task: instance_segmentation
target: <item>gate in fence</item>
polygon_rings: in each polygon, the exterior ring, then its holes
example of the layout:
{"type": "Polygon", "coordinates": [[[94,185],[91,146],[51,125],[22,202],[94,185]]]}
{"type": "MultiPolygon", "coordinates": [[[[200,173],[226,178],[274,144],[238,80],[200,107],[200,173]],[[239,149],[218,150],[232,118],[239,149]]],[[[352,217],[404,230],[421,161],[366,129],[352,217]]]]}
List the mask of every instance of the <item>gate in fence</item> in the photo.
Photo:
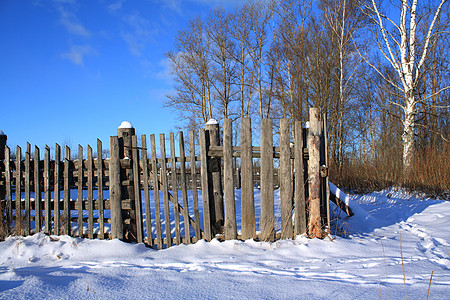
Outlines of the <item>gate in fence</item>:
{"type": "Polygon", "coordinates": [[[146,135],[142,135],[140,145],[133,127],[123,123],[117,130],[117,135],[110,138],[109,158],[103,158],[103,143],[97,139],[96,156],[91,146],[87,146],[87,154],[81,145],[74,159],[70,147],[65,147],[65,158],[61,158],[61,147],[56,143],[54,150],[54,160],[50,159],[51,149],[46,145],[41,161],[40,149],[36,146],[33,154],[29,142],[24,157],[18,145],[14,156],[6,145],[6,136],[0,136],[1,156],[0,171],[0,235],[27,235],[43,230],[46,234],[67,235],[91,238],[118,238],[125,241],[143,243],[158,249],[182,243],[188,244],[201,239],[257,239],[263,241],[292,238],[304,233],[311,237],[323,237],[329,232],[329,197],[326,146],[326,122],[319,120],[318,109],[311,108],[309,128],[302,128],[300,121],[290,124],[288,119],[280,120],[279,147],[274,147],[274,128],[272,119],[261,119],[260,147],[252,146],[251,119],[241,118],[240,143],[233,143],[232,120],[224,119],[222,131],[217,122],[209,122],[197,134],[190,130],[187,142],[180,130],[176,141],[174,133],[169,134],[168,152],[164,133],[159,135],[159,148],[156,135],[152,134],[148,145],[146,135]],[[255,176],[259,182],[255,190],[255,176]]]}

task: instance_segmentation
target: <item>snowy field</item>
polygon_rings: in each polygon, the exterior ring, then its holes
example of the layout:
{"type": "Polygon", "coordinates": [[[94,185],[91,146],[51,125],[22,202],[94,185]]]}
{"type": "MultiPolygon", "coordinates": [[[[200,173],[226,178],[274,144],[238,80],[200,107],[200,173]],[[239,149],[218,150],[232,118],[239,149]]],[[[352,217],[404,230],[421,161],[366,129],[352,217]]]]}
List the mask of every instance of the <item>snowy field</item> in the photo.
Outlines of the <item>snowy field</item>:
{"type": "Polygon", "coordinates": [[[350,196],[349,202],[356,216],[340,219],[337,224],[341,231],[347,233],[347,238],[333,236],[324,240],[310,239],[300,236],[295,239],[271,243],[248,241],[207,242],[201,241],[190,246],[183,245],[160,251],[149,249],[141,245],[123,243],[117,240],[104,241],[52,236],[40,234],[25,238],[13,236],[0,244],[0,299],[226,299],[230,298],[249,299],[426,299],[429,288],[429,299],[450,299],[450,202],[415,197],[402,192],[391,190],[365,195],[350,196]]]}

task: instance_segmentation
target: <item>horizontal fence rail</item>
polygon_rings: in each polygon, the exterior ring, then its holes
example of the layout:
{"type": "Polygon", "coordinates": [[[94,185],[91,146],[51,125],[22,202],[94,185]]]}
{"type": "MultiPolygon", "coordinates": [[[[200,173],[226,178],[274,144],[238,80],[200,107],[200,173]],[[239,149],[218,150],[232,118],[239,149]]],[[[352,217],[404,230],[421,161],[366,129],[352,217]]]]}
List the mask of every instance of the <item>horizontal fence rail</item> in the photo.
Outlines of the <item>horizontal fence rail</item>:
{"type": "Polygon", "coordinates": [[[96,148],[78,146],[77,152],[67,146],[62,149],[57,143],[52,151],[47,145],[44,151],[27,143],[25,154],[18,145],[14,156],[6,145],[0,166],[0,183],[1,235],[28,235],[42,231],[48,234],[104,239],[117,238],[125,241],[143,243],[158,249],[166,248],[183,243],[188,244],[204,239],[255,239],[263,241],[292,238],[300,234],[321,237],[320,230],[328,230],[329,214],[327,184],[325,124],[317,122],[317,130],[303,129],[301,122],[280,121],[279,145],[274,147],[274,128],[272,119],[263,119],[261,123],[260,146],[253,146],[251,119],[242,118],[239,141],[233,141],[233,122],[225,118],[222,131],[217,124],[208,124],[197,132],[190,131],[185,139],[183,132],[159,135],[141,136],[139,145],[134,128],[119,128],[116,136],[110,137],[109,158],[103,158],[103,142],[97,139],[96,148]],[[314,132],[315,137],[310,137],[310,132],[314,132]]]}

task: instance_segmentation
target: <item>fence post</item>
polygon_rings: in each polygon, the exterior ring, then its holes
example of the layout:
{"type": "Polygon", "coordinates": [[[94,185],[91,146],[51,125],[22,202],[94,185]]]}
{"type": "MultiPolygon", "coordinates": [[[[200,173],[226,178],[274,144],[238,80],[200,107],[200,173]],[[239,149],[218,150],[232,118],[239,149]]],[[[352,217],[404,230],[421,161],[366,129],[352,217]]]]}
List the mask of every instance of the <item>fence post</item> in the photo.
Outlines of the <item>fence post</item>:
{"type": "MultiPolygon", "coordinates": [[[[223,193],[221,179],[221,162],[220,158],[216,157],[213,158],[209,157],[208,162],[208,181],[210,185],[209,190],[211,220],[213,235],[223,233],[224,220],[224,216],[223,193]]],[[[220,146],[219,127],[219,123],[214,119],[210,119],[205,125],[205,130],[208,134],[206,135],[207,140],[207,146],[220,146]]]]}
{"type": "MultiPolygon", "coordinates": [[[[7,138],[7,136],[1,129],[0,131],[0,160],[4,160],[5,156],[5,150],[7,138]]],[[[1,185],[3,186],[0,186],[0,199],[5,199],[6,194],[6,190],[5,185],[1,185]]]]}
{"type": "Polygon", "coordinates": [[[135,193],[133,181],[132,142],[132,137],[135,136],[135,130],[131,123],[126,121],[123,121],[117,130],[118,141],[119,145],[119,159],[129,159],[129,164],[124,168],[120,168],[120,180],[127,183],[121,185],[121,200],[129,200],[130,206],[128,209],[122,209],[123,233],[123,240],[129,242],[137,242],[137,235],[138,237],[136,222],[135,199],[135,193]]]}
{"type": "Polygon", "coordinates": [[[310,126],[308,131],[307,144],[309,156],[308,167],[309,197],[308,201],[309,207],[308,230],[308,235],[311,239],[315,237],[322,238],[323,236],[323,231],[321,221],[321,214],[320,203],[321,194],[320,183],[321,179],[320,174],[320,150],[321,140],[320,136],[321,132],[321,126],[319,120],[319,113],[317,108],[310,108],[310,126]]]}

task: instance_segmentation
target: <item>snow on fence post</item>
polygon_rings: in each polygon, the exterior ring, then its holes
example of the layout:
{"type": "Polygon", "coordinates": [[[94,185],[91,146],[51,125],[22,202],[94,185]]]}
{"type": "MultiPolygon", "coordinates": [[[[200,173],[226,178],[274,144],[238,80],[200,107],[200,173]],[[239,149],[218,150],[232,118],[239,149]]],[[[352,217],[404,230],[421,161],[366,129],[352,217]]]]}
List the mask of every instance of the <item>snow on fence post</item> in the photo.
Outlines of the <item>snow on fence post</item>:
{"type": "Polygon", "coordinates": [[[321,196],[320,181],[321,181],[320,172],[320,148],[321,140],[320,136],[321,132],[321,126],[319,120],[319,113],[317,108],[310,108],[310,124],[308,132],[307,143],[309,156],[308,167],[308,176],[309,190],[308,209],[309,213],[308,224],[308,235],[311,239],[315,237],[319,238],[323,238],[323,232],[321,218],[320,200],[321,196]]]}
{"type": "Polygon", "coordinates": [[[135,194],[133,182],[132,155],[132,137],[135,136],[135,130],[131,123],[127,121],[123,121],[117,130],[118,141],[119,145],[119,159],[124,159],[128,160],[125,168],[120,167],[120,180],[125,182],[127,184],[121,184],[121,201],[126,200],[130,202],[129,208],[125,209],[122,209],[123,227],[123,240],[129,242],[137,242],[137,227],[136,223],[135,198],[135,194]]]}
{"type": "MultiPolygon", "coordinates": [[[[224,219],[224,213],[223,194],[221,178],[221,161],[219,157],[208,157],[208,176],[209,192],[211,220],[211,224],[213,232],[213,235],[223,233],[224,219]]],[[[206,136],[207,140],[206,139],[207,149],[210,146],[220,146],[219,127],[218,121],[214,119],[210,119],[205,125],[206,136]]]]}

